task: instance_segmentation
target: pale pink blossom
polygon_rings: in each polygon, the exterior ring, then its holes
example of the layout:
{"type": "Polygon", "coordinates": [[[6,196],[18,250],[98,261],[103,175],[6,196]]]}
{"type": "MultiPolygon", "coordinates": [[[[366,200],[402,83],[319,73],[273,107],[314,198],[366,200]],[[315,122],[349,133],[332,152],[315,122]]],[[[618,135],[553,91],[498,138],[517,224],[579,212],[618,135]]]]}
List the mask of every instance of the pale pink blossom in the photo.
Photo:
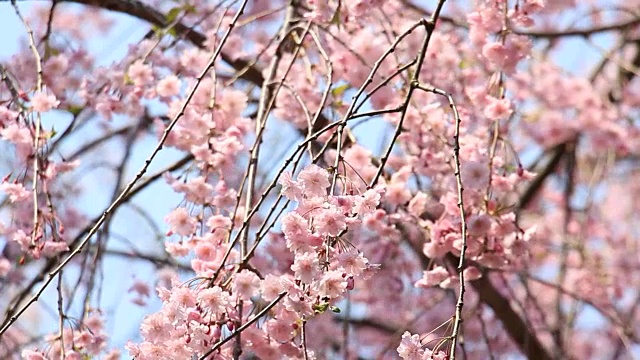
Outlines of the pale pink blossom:
{"type": "Polygon", "coordinates": [[[47,60],[43,67],[43,72],[48,76],[64,76],[64,72],[68,71],[69,65],[69,59],[66,54],[62,53],[51,57],[47,60]]]}
{"type": "Polygon", "coordinates": [[[221,92],[219,99],[219,103],[221,108],[230,122],[226,124],[230,127],[234,126],[239,127],[241,123],[237,118],[241,117],[243,111],[247,108],[248,98],[245,92],[233,89],[228,88],[221,92]]]}
{"type": "Polygon", "coordinates": [[[30,350],[23,350],[21,355],[24,360],[47,360],[43,353],[30,350]]]}
{"type": "Polygon", "coordinates": [[[545,6],[545,1],[547,0],[525,0],[524,3],[522,11],[529,13],[533,13],[542,10],[545,6]]]}
{"type": "Polygon", "coordinates": [[[30,198],[31,192],[24,188],[24,186],[20,183],[13,183],[3,182],[0,186],[0,190],[6,193],[9,197],[9,199],[12,203],[19,202],[26,200],[30,198]]]}
{"type": "Polygon", "coordinates": [[[165,242],[165,248],[168,253],[176,257],[183,257],[188,255],[190,250],[190,248],[183,243],[179,243],[165,242]]]}
{"type": "Polygon", "coordinates": [[[385,199],[388,202],[393,205],[403,205],[409,202],[411,198],[411,193],[403,182],[397,182],[388,186],[386,190],[385,199]]]}
{"type": "Polygon", "coordinates": [[[229,293],[223,290],[218,286],[213,286],[215,287],[205,289],[198,292],[198,298],[200,305],[208,309],[214,313],[219,313],[225,311],[227,306],[230,304],[229,299],[229,293]]]}
{"type": "Polygon", "coordinates": [[[502,64],[505,60],[507,56],[506,52],[506,48],[502,42],[496,41],[497,42],[488,43],[483,47],[482,52],[483,56],[492,62],[498,64],[502,64]]]}
{"type": "Polygon", "coordinates": [[[30,250],[29,249],[31,242],[31,238],[22,230],[17,230],[13,235],[12,240],[20,245],[21,249],[26,252],[30,250]]]}
{"type": "Polygon", "coordinates": [[[484,110],[484,115],[490,120],[494,120],[507,119],[511,115],[513,111],[511,107],[511,103],[508,98],[499,99],[494,97],[488,96],[488,103],[484,110]]]}
{"type": "Polygon", "coordinates": [[[156,87],[156,91],[159,96],[166,97],[170,97],[179,94],[180,90],[181,83],[177,76],[173,75],[170,75],[159,81],[156,87]]]}
{"type": "Polygon", "coordinates": [[[195,178],[188,181],[185,185],[184,191],[186,195],[186,200],[199,204],[206,204],[211,202],[213,198],[214,187],[206,181],[205,177],[200,176],[195,178]]]}
{"type": "Polygon", "coordinates": [[[141,87],[146,85],[153,81],[153,72],[152,68],[141,60],[137,60],[129,67],[128,72],[128,76],[135,86],[141,87]]]}
{"type": "Polygon", "coordinates": [[[482,190],[488,186],[489,178],[489,171],[488,166],[484,163],[472,161],[467,161],[462,164],[461,169],[461,177],[463,186],[465,189],[469,189],[482,190]]]}
{"type": "Polygon", "coordinates": [[[262,297],[265,301],[271,301],[278,297],[280,293],[288,288],[286,285],[286,280],[278,276],[271,274],[267,274],[261,284],[260,292],[262,297]]]}
{"type": "Polygon", "coordinates": [[[314,313],[313,306],[309,299],[300,293],[289,293],[289,295],[284,298],[284,304],[287,310],[291,312],[295,312],[299,317],[306,316],[304,317],[310,316],[314,313]]]}
{"type": "Polygon", "coordinates": [[[44,176],[48,179],[52,179],[56,177],[56,175],[74,170],[80,165],[80,160],[76,159],[76,160],[68,162],[67,161],[59,162],[50,162],[46,168],[44,176]]]}
{"type": "Polygon", "coordinates": [[[119,350],[111,350],[110,352],[105,355],[103,359],[106,360],[117,360],[121,358],[121,355],[119,350]]]}
{"type": "Polygon", "coordinates": [[[0,278],[3,278],[7,276],[11,270],[11,262],[7,259],[4,257],[0,257],[0,278]]]}
{"type": "Polygon", "coordinates": [[[133,292],[143,297],[150,297],[151,295],[151,289],[149,285],[145,282],[138,280],[134,280],[133,284],[132,285],[128,290],[128,292],[133,292]]]}
{"type": "Polygon", "coordinates": [[[369,189],[361,196],[355,198],[354,212],[362,216],[368,214],[372,213],[376,208],[380,202],[381,198],[381,194],[384,190],[381,188],[377,188],[373,189],[369,189]]]}
{"type": "Polygon", "coordinates": [[[449,272],[442,266],[435,266],[433,269],[423,272],[423,276],[420,280],[415,283],[415,286],[420,287],[431,287],[439,284],[445,280],[450,276],[449,272]]]}
{"type": "Polygon", "coordinates": [[[512,73],[519,61],[529,55],[532,46],[530,40],[526,37],[518,35],[508,37],[506,44],[499,41],[485,44],[482,49],[482,55],[490,61],[495,67],[508,73],[512,73]]]}
{"type": "Polygon", "coordinates": [[[15,123],[9,125],[2,129],[0,129],[0,136],[6,140],[13,143],[17,145],[24,145],[31,146],[33,143],[33,138],[28,128],[15,123]]]}
{"type": "Polygon", "coordinates": [[[65,360],[82,360],[83,358],[83,357],[79,352],[75,351],[71,350],[73,351],[66,352],[65,356],[65,360]]]}
{"type": "MultiPolygon", "coordinates": [[[[176,304],[187,308],[196,306],[197,301],[196,292],[190,288],[186,286],[178,286],[171,289],[170,297],[170,301],[176,303],[176,304]]],[[[203,292],[197,292],[199,297],[203,292]]]]}
{"type": "Polygon", "coordinates": [[[319,290],[322,295],[328,297],[332,299],[337,297],[341,295],[346,289],[347,284],[346,279],[343,275],[342,271],[332,270],[325,273],[320,281],[319,290]]]}
{"type": "Polygon", "coordinates": [[[165,221],[170,225],[170,231],[177,234],[182,236],[186,236],[191,235],[195,230],[197,224],[196,219],[189,215],[188,211],[184,208],[180,207],[173,210],[170,214],[165,217],[165,221]]]}
{"type": "Polygon", "coordinates": [[[304,193],[306,197],[323,196],[327,195],[327,189],[330,185],[329,178],[329,173],[325,170],[314,164],[312,164],[299,173],[298,180],[304,188],[304,193]]]}
{"type": "Polygon", "coordinates": [[[145,316],[140,326],[141,333],[145,339],[157,341],[161,341],[169,336],[169,332],[171,328],[169,323],[162,313],[156,313],[145,316]]]}
{"type": "Polygon", "coordinates": [[[335,236],[339,235],[342,231],[346,229],[347,224],[345,215],[339,211],[336,207],[332,206],[327,209],[323,209],[317,216],[315,225],[318,233],[331,236],[335,236]]]}
{"type": "Polygon", "coordinates": [[[234,289],[234,293],[238,296],[244,300],[248,300],[254,296],[258,294],[260,286],[260,280],[258,276],[253,272],[245,269],[235,275],[235,278],[233,283],[234,289]]]}
{"type": "Polygon", "coordinates": [[[420,341],[420,336],[416,334],[411,334],[407,331],[405,331],[402,336],[400,345],[398,346],[397,351],[401,358],[405,360],[423,360],[424,352],[422,345],[420,341]]]}
{"type": "Polygon", "coordinates": [[[282,320],[274,319],[269,319],[265,324],[264,330],[272,337],[277,341],[282,342],[287,342],[291,340],[293,336],[293,328],[291,324],[282,320]]]}
{"type": "Polygon", "coordinates": [[[476,280],[482,277],[482,273],[481,272],[477,267],[473,266],[468,266],[463,272],[463,273],[465,281],[471,281],[476,280]]]}
{"type": "Polygon", "coordinates": [[[467,222],[469,234],[474,236],[481,237],[487,234],[487,233],[491,228],[491,220],[489,216],[485,214],[475,215],[470,216],[467,222]]]}
{"type": "Polygon", "coordinates": [[[37,112],[46,112],[57,107],[61,102],[56,99],[55,95],[48,95],[42,92],[38,92],[31,98],[31,102],[33,110],[37,112]]]}
{"type": "Polygon", "coordinates": [[[368,268],[368,260],[364,257],[362,253],[357,251],[346,251],[341,253],[337,256],[337,260],[340,267],[344,269],[347,273],[354,276],[358,276],[368,268]]]}
{"type": "Polygon", "coordinates": [[[195,246],[194,251],[197,258],[206,261],[213,261],[217,259],[218,255],[218,247],[210,242],[201,241],[195,246]]]}
{"type": "Polygon", "coordinates": [[[310,235],[307,220],[298,214],[291,212],[284,215],[281,221],[282,225],[282,230],[286,237],[302,236],[306,236],[310,235]]]}
{"type": "Polygon", "coordinates": [[[41,254],[44,256],[48,257],[52,257],[58,255],[58,254],[69,250],[68,246],[65,242],[61,241],[46,241],[42,249],[41,254]]]}
{"type": "Polygon", "coordinates": [[[306,252],[296,254],[295,258],[294,263],[291,267],[295,274],[297,278],[301,280],[304,283],[309,284],[320,274],[320,270],[318,257],[316,253],[306,252]]]}
{"type": "Polygon", "coordinates": [[[290,200],[294,201],[298,201],[302,199],[303,191],[302,185],[292,179],[291,173],[285,172],[281,177],[279,181],[282,186],[282,191],[281,189],[282,194],[290,200]]]}
{"type": "Polygon", "coordinates": [[[6,106],[0,105],[0,127],[4,124],[8,124],[9,122],[13,122],[18,116],[18,112],[16,112],[7,108],[6,106]]]}

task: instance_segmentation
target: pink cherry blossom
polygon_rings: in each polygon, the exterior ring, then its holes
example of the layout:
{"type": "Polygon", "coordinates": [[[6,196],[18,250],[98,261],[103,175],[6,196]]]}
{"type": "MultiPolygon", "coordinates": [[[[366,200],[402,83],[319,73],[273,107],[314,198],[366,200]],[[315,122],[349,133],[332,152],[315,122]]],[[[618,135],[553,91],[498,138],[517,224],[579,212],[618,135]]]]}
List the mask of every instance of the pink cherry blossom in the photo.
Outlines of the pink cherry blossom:
{"type": "Polygon", "coordinates": [[[380,187],[375,189],[369,189],[360,197],[356,197],[355,202],[354,208],[354,212],[360,215],[365,215],[373,212],[376,208],[380,202],[381,198],[381,194],[383,191],[380,187]]]}
{"type": "Polygon", "coordinates": [[[467,224],[469,233],[474,236],[483,236],[487,234],[491,227],[491,219],[485,214],[480,215],[475,215],[470,217],[467,224]]]}
{"type": "Polygon", "coordinates": [[[13,143],[17,145],[29,145],[33,142],[32,137],[28,129],[17,124],[10,124],[10,125],[0,130],[0,136],[6,140],[13,143]]]}
{"type": "Polygon", "coordinates": [[[47,360],[43,353],[30,350],[23,350],[21,355],[23,359],[30,360],[47,360]]]}
{"type": "Polygon", "coordinates": [[[449,272],[444,268],[440,266],[437,266],[432,269],[428,271],[424,271],[422,279],[416,282],[416,286],[427,287],[438,285],[450,276],[449,272]]]}
{"type": "Polygon", "coordinates": [[[303,187],[306,196],[309,197],[318,196],[322,196],[326,195],[326,189],[330,186],[329,177],[329,173],[325,170],[314,164],[312,164],[299,173],[298,180],[303,187]]]}
{"type": "Polygon", "coordinates": [[[286,171],[280,179],[280,182],[282,186],[282,190],[281,191],[284,196],[293,201],[298,201],[302,198],[303,190],[302,186],[296,181],[292,180],[291,174],[286,171]]]}
{"type": "Polygon", "coordinates": [[[303,217],[296,213],[289,213],[283,217],[282,222],[282,229],[286,236],[290,237],[297,236],[304,236],[310,234],[308,227],[307,220],[303,218],[303,217]]]}
{"type": "Polygon", "coordinates": [[[421,344],[419,335],[415,334],[410,334],[409,332],[405,332],[402,336],[401,342],[397,349],[397,351],[401,358],[405,360],[423,360],[424,352],[421,344]]]}
{"type": "Polygon", "coordinates": [[[341,295],[346,289],[347,284],[345,279],[341,271],[332,270],[324,273],[319,286],[319,290],[322,295],[331,298],[335,298],[341,295]]]}
{"type": "Polygon", "coordinates": [[[170,225],[170,231],[177,233],[178,235],[185,236],[192,234],[195,230],[196,226],[196,220],[190,216],[185,208],[177,208],[170,213],[164,220],[170,225]]]}
{"type": "Polygon", "coordinates": [[[248,270],[243,270],[236,275],[236,280],[234,284],[234,292],[238,295],[244,300],[248,300],[252,297],[258,294],[260,286],[260,280],[256,274],[248,270]]]}
{"type": "Polygon", "coordinates": [[[49,257],[52,257],[57,255],[60,253],[68,251],[69,249],[68,245],[64,242],[60,241],[46,241],[44,244],[42,251],[42,255],[49,257]]]}
{"type": "Polygon", "coordinates": [[[288,322],[284,321],[280,321],[276,319],[271,319],[266,322],[265,327],[265,331],[269,333],[276,341],[283,342],[287,342],[293,338],[293,327],[288,322]]]}
{"type": "Polygon", "coordinates": [[[489,180],[489,171],[486,164],[478,162],[466,162],[462,167],[461,171],[461,175],[463,186],[467,189],[481,190],[485,188],[488,184],[489,180]]]}
{"type": "Polygon", "coordinates": [[[511,108],[511,102],[507,99],[498,99],[493,97],[489,97],[488,104],[484,110],[484,114],[488,119],[493,120],[507,119],[513,111],[511,108]]]}
{"type": "Polygon", "coordinates": [[[181,85],[179,79],[175,75],[171,75],[159,81],[156,87],[157,94],[163,97],[170,97],[179,94],[181,85]]]}
{"type": "Polygon", "coordinates": [[[300,253],[296,254],[294,263],[291,267],[297,277],[303,282],[309,284],[320,274],[319,260],[316,254],[308,252],[309,253],[300,253]]]}
{"type": "Polygon", "coordinates": [[[0,257],[0,277],[4,278],[5,277],[8,275],[11,270],[11,262],[7,259],[3,257],[0,257]]]}
{"type": "Polygon", "coordinates": [[[30,198],[31,193],[26,189],[25,189],[23,185],[19,183],[13,183],[3,182],[0,186],[0,190],[4,192],[8,195],[11,202],[18,202],[23,201],[30,198]]]}
{"type": "Polygon", "coordinates": [[[37,92],[31,99],[31,103],[34,111],[39,112],[46,112],[57,107],[61,102],[56,99],[55,95],[48,95],[42,92],[37,92]]]}
{"type": "Polygon", "coordinates": [[[339,235],[342,231],[346,229],[347,220],[344,214],[339,211],[336,207],[331,206],[326,209],[320,212],[316,219],[316,225],[318,233],[325,235],[334,236],[339,235]]]}
{"type": "Polygon", "coordinates": [[[153,79],[153,71],[151,67],[140,60],[136,60],[129,68],[128,71],[128,75],[134,85],[139,87],[144,86],[150,83],[153,79]]]}

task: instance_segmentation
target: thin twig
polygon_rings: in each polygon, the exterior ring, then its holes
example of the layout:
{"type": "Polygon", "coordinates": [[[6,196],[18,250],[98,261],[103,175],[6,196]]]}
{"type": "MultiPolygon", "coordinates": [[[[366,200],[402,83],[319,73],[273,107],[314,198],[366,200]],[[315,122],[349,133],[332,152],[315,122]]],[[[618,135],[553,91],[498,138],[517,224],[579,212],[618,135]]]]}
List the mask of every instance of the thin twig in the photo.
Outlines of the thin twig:
{"type": "Polygon", "coordinates": [[[450,360],[454,360],[462,319],[462,311],[464,300],[465,287],[464,276],[465,257],[467,248],[467,230],[466,217],[463,200],[463,193],[464,189],[461,177],[460,148],[460,127],[461,121],[459,113],[452,96],[448,93],[440,89],[434,88],[428,88],[421,86],[416,88],[446,97],[453,112],[455,122],[454,143],[454,162],[458,201],[457,204],[460,212],[461,224],[461,233],[462,243],[457,270],[460,284],[458,297],[456,305],[455,317],[451,337],[451,343],[449,355],[450,360]]]}
{"type": "MultiPolygon", "coordinates": [[[[41,127],[41,114],[37,112],[34,132],[33,165],[32,195],[33,197],[33,228],[31,236],[31,246],[36,246],[35,242],[40,229],[39,225],[38,216],[40,211],[38,201],[38,182],[40,170],[39,167],[40,158],[39,153],[39,147],[41,127]]],[[[16,14],[23,24],[27,32],[29,41],[29,47],[35,59],[36,73],[36,94],[42,93],[43,88],[43,79],[42,60],[36,45],[33,31],[26,20],[21,13],[17,5],[15,0],[11,0],[16,14]]]]}

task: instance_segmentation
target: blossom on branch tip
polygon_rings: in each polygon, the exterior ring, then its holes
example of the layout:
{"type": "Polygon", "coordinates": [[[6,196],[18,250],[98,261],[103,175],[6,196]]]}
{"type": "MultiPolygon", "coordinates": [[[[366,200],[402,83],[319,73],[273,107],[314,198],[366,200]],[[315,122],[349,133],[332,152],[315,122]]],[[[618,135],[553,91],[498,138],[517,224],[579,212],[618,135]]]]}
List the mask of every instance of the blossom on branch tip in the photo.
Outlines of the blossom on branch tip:
{"type": "Polygon", "coordinates": [[[55,95],[48,95],[42,92],[37,92],[31,99],[31,104],[34,111],[43,113],[48,111],[57,107],[61,103],[56,99],[55,95]]]}

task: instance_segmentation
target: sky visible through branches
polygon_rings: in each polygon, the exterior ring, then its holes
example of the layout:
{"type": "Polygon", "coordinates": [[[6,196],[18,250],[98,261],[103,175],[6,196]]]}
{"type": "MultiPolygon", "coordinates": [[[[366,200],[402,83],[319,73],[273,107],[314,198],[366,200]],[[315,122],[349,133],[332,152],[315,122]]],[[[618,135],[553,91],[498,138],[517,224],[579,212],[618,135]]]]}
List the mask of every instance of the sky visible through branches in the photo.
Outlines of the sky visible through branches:
{"type": "MultiPolygon", "coordinates": [[[[380,5],[380,22],[358,24],[362,10],[351,4],[334,11],[337,1],[307,1],[304,8],[296,0],[272,9],[277,16],[251,13],[265,2],[248,2],[251,15],[257,28],[246,17],[218,16],[221,8],[212,9],[203,26],[218,29],[197,36],[180,30],[180,24],[198,21],[202,5],[149,1],[171,24],[165,29],[117,12],[91,13],[81,4],[58,4],[65,12],[87,15],[86,27],[69,25],[67,34],[52,32],[51,44],[68,43],[69,48],[38,49],[46,60],[84,43],[95,63],[68,71],[68,79],[87,71],[86,81],[69,82],[88,93],[71,97],[94,99],[85,114],[62,96],[47,99],[32,85],[30,106],[18,97],[12,104],[38,119],[31,133],[45,132],[49,146],[77,121],[79,129],[41,158],[74,165],[60,188],[50,185],[73,203],[59,207],[64,215],[50,217],[51,225],[65,218],[74,234],[84,219],[98,219],[144,166],[165,130],[167,142],[140,181],[154,174],[159,178],[107,217],[88,243],[100,260],[95,276],[79,281],[92,268],[91,256],[77,256],[15,323],[33,360],[45,349],[71,354],[90,350],[70,348],[62,328],[82,330],[79,319],[97,322],[109,339],[107,348],[120,350],[119,358],[172,358],[156,352],[176,345],[156,334],[181,331],[181,356],[203,358],[215,352],[221,359],[245,357],[253,351],[265,358],[640,358],[638,328],[623,322],[627,305],[635,318],[634,286],[619,289],[625,262],[610,254],[617,243],[637,239],[637,229],[625,218],[618,229],[609,196],[616,179],[633,189],[634,151],[640,151],[633,70],[627,71],[634,55],[625,46],[640,25],[585,36],[567,33],[556,38],[554,32],[637,20],[640,14],[620,15],[604,0],[570,5],[565,0],[543,10],[536,1],[389,1],[421,22],[406,22],[380,5]],[[370,96],[359,89],[367,78],[375,84],[395,70],[388,63],[374,61],[382,55],[399,67],[415,56],[408,70],[357,109],[350,107],[352,97],[370,96]],[[216,60],[215,72],[198,74],[219,45],[227,63],[229,49],[252,60],[258,46],[266,55],[245,68],[245,73],[216,60]],[[541,177],[547,184],[520,208],[527,191],[541,177]],[[608,77],[630,77],[618,90],[606,91],[608,77]],[[66,322],[61,320],[59,279],[65,284],[66,322]],[[205,145],[189,127],[210,126],[205,145]],[[125,129],[83,153],[84,146],[109,133],[125,129]],[[86,314],[98,302],[104,325],[86,314]],[[603,120],[595,126],[585,113],[593,106],[603,120]],[[190,110],[207,108],[214,120],[202,120],[190,110]],[[168,317],[187,326],[158,330],[168,317]],[[262,70],[260,83],[249,81],[253,64],[262,70]],[[106,106],[101,94],[128,94],[106,106]],[[530,30],[528,14],[517,17],[526,5],[536,10],[530,30]],[[573,100],[570,91],[556,91],[553,86],[567,86],[585,99],[573,100]],[[221,147],[241,150],[213,159],[221,147]],[[175,302],[186,304],[179,317],[171,308],[175,302]],[[281,34],[273,43],[256,34],[281,34]],[[598,282],[608,276],[616,279],[599,290],[598,282]],[[359,73],[348,61],[368,63],[359,73]],[[280,168],[290,158],[296,172],[280,168]],[[567,239],[585,233],[585,244],[567,239]],[[495,49],[513,46],[516,56],[495,49]],[[194,83],[207,88],[188,95],[194,83]],[[184,110],[178,100],[195,98],[184,110]],[[220,249],[202,245],[211,237],[220,249]],[[415,315],[415,308],[423,307],[428,315],[415,315]],[[324,111],[309,111],[324,101],[324,111]],[[179,64],[190,60],[197,70],[179,64]],[[426,16],[441,16],[435,24],[426,16]]],[[[18,73],[30,65],[28,31],[9,1],[0,1],[0,62],[18,73]]],[[[0,175],[7,195],[0,194],[3,204],[14,204],[7,189],[23,179],[26,189],[33,160],[11,140],[0,111],[0,175]]],[[[10,258],[9,237],[0,237],[2,256],[28,281],[37,275],[42,261],[34,246],[10,258]]],[[[42,1],[18,1],[20,11],[41,34],[50,4],[42,1]]],[[[38,230],[17,207],[0,207],[0,221],[38,230]]],[[[58,209],[45,194],[54,177],[43,177],[34,203],[58,209]]],[[[46,91],[60,95],[77,89],[57,89],[44,67],[46,91]]],[[[36,235],[24,234],[23,245],[40,241],[36,235]]],[[[237,1],[229,9],[242,8],[247,2],[237,1]]]]}

